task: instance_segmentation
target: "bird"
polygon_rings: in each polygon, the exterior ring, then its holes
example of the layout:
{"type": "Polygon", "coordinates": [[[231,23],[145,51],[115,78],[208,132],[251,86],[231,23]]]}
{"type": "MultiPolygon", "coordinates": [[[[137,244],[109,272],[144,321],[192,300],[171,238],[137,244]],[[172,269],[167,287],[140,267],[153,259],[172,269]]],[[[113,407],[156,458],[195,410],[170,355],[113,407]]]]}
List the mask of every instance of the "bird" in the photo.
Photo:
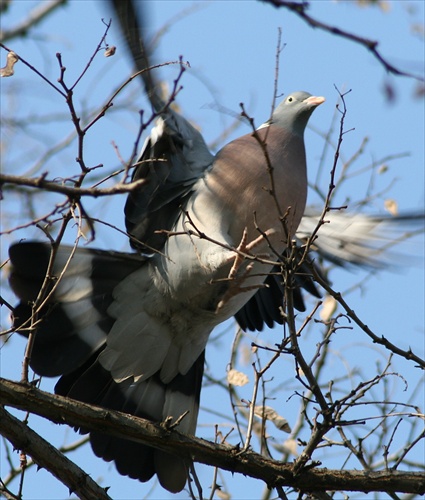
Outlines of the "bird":
{"type": "MultiPolygon", "coordinates": [[[[55,388],[57,394],[158,422],[178,423],[177,431],[195,435],[207,342],[213,328],[233,316],[244,330],[258,330],[284,322],[281,309],[286,286],[280,272],[281,260],[297,241],[303,243],[321,214],[306,210],[307,178],[304,132],[313,111],[326,100],[303,91],[289,93],[261,126],[227,144],[215,156],[210,152],[201,133],[163,99],[149,67],[148,54],[138,36],[139,27],[130,2],[112,0],[117,16],[128,24],[124,32],[137,67],[141,70],[146,92],[157,115],[157,122],[145,141],[131,179],[143,181],[138,189],[129,193],[124,210],[125,222],[132,253],[66,246],[55,249],[49,298],[41,310],[31,357],[31,367],[39,375],[59,378],[55,388]]],[[[175,494],[185,488],[190,461],[142,444],[90,430],[91,447],[98,457],[114,462],[119,473],[144,482],[156,475],[162,487],[175,494]]],[[[51,257],[51,244],[39,241],[21,241],[9,248],[11,268],[9,282],[19,301],[13,312],[14,329],[26,336],[34,303],[43,285],[51,257]]],[[[315,251],[339,265],[378,266],[379,261],[369,244],[376,227],[386,222],[379,218],[358,218],[355,222],[348,215],[335,213],[329,216],[339,228],[344,225],[350,229],[316,238],[315,251]],[[369,224],[371,236],[355,229],[369,224]]],[[[295,277],[296,282],[318,298],[320,294],[307,268],[295,277]]],[[[299,310],[305,309],[300,288],[294,288],[294,303],[299,310]]]]}
{"type": "MultiPolygon", "coordinates": [[[[59,394],[160,422],[171,416],[174,421],[187,412],[177,429],[188,434],[195,434],[206,343],[211,332],[219,324],[235,315],[262,286],[272,267],[270,250],[282,254],[294,236],[305,209],[307,187],[304,130],[310,115],[325,99],[305,92],[292,92],[277,106],[270,120],[256,130],[229,143],[212,157],[201,136],[183,117],[168,108],[146,141],[133,177],[147,179],[146,187],[129,194],[125,209],[127,228],[139,256],[78,248],[55,289],[37,333],[31,363],[35,372],[47,376],[62,376],[54,389],[59,394]],[[239,253],[264,256],[269,259],[244,259],[239,253]],[[284,225],[280,214],[286,214],[284,225]]],[[[186,483],[187,463],[161,451],[91,431],[91,442],[96,455],[115,462],[119,472],[146,481],[156,472],[162,486],[172,492],[180,491],[186,483]]],[[[14,311],[16,328],[23,327],[31,313],[30,304],[35,298],[44,278],[50,255],[49,244],[31,241],[18,243],[10,248],[11,270],[10,285],[21,301],[14,311]]],[[[60,275],[70,255],[70,248],[65,246],[58,250],[54,266],[54,275],[60,275]]]]}

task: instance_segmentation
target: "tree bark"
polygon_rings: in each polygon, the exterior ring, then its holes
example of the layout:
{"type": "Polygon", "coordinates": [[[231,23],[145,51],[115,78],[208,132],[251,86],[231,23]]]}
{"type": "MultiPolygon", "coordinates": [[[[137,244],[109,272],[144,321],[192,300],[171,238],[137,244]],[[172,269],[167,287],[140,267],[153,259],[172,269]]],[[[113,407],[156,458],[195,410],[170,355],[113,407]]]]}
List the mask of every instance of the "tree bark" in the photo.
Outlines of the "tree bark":
{"type": "MultiPolygon", "coordinates": [[[[377,471],[335,470],[306,467],[294,475],[292,464],[272,460],[251,451],[239,453],[239,447],[216,444],[171,430],[165,424],[155,424],[149,421],[119,412],[108,410],[42,391],[29,384],[19,383],[0,378],[0,404],[34,413],[58,424],[67,424],[141,442],[195,461],[262,480],[271,488],[278,486],[285,487],[292,487],[304,492],[313,491],[359,491],[364,492],[381,491],[391,493],[399,492],[419,494],[425,493],[425,474],[418,472],[387,470],[377,471]]],[[[35,438],[33,431],[21,423],[19,443],[11,433],[8,413],[3,410],[6,417],[0,419],[0,432],[17,447],[27,452],[37,461],[43,456],[44,464],[39,463],[66,484],[66,475],[73,474],[76,482],[82,471],[72,472],[69,467],[63,472],[56,457],[59,452],[46,446],[35,438]]]]}

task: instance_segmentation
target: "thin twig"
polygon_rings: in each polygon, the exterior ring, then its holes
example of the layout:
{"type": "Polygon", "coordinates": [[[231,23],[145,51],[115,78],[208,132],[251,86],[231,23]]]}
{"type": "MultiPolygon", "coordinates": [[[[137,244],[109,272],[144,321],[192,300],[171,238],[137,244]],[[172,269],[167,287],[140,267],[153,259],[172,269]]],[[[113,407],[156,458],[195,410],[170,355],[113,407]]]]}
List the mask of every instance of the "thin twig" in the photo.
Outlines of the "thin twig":
{"type": "Polygon", "coordinates": [[[373,55],[383,66],[388,72],[398,76],[403,76],[415,79],[421,82],[424,82],[424,77],[407,72],[401,70],[392,64],[386,59],[382,55],[378,50],[379,42],[365,38],[332,25],[324,23],[306,13],[309,7],[309,3],[305,1],[301,2],[297,2],[281,0],[262,0],[263,2],[268,3],[278,8],[286,8],[304,20],[307,24],[313,28],[317,28],[337,36],[347,39],[360,45],[370,51],[373,55]]]}

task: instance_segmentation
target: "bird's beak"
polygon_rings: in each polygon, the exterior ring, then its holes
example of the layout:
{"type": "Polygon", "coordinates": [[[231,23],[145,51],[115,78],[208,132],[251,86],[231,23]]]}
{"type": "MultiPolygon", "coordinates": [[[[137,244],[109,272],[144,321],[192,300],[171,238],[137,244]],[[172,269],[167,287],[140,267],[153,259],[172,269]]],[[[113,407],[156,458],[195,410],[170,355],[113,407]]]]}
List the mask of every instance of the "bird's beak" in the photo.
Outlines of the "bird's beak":
{"type": "Polygon", "coordinates": [[[325,98],[321,96],[311,96],[304,101],[305,102],[313,107],[314,107],[318,106],[324,102],[325,102],[325,98]]]}

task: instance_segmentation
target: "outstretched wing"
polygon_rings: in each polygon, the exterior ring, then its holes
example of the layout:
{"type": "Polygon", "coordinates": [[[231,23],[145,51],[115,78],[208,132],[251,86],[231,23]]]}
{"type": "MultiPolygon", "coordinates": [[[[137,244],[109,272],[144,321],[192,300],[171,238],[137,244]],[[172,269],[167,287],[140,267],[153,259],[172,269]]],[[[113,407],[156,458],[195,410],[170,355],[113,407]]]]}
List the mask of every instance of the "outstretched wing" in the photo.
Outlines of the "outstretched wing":
{"type": "MultiPolygon", "coordinates": [[[[324,266],[331,264],[344,268],[377,270],[399,263],[394,254],[390,251],[393,246],[407,239],[416,233],[424,231],[425,214],[414,212],[405,213],[398,216],[357,214],[342,212],[332,212],[326,216],[327,223],[321,226],[310,250],[310,257],[314,259],[310,265],[314,265],[317,272],[325,277],[324,266]]],[[[285,292],[285,285],[279,266],[276,266],[267,278],[264,285],[235,316],[242,330],[262,330],[265,325],[271,327],[275,324],[283,324],[284,319],[281,313],[285,292]]],[[[293,291],[294,305],[300,311],[305,311],[302,289],[319,298],[320,294],[311,275],[310,268],[305,262],[299,269],[295,279],[297,287],[293,291]]],[[[320,211],[307,207],[296,234],[299,244],[304,244],[315,229],[320,219],[320,211]]]]}
{"type": "Polygon", "coordinates": [[[167,107],[161,114],[157,124],[145,142],[143,149],[133,176],[133,180],[145,179],[146,183],[137,190],[130,193],[125,206],[125,219],[127,231],[132,237],[130,242],[133,247],[149,253],[153,250],[161,250],[167,236],[165,232],[170,230],[181,213],[186,198],[194,184],[212,164],[214,157],[209,151],[200,133],[185,119],[167,107]]]}

